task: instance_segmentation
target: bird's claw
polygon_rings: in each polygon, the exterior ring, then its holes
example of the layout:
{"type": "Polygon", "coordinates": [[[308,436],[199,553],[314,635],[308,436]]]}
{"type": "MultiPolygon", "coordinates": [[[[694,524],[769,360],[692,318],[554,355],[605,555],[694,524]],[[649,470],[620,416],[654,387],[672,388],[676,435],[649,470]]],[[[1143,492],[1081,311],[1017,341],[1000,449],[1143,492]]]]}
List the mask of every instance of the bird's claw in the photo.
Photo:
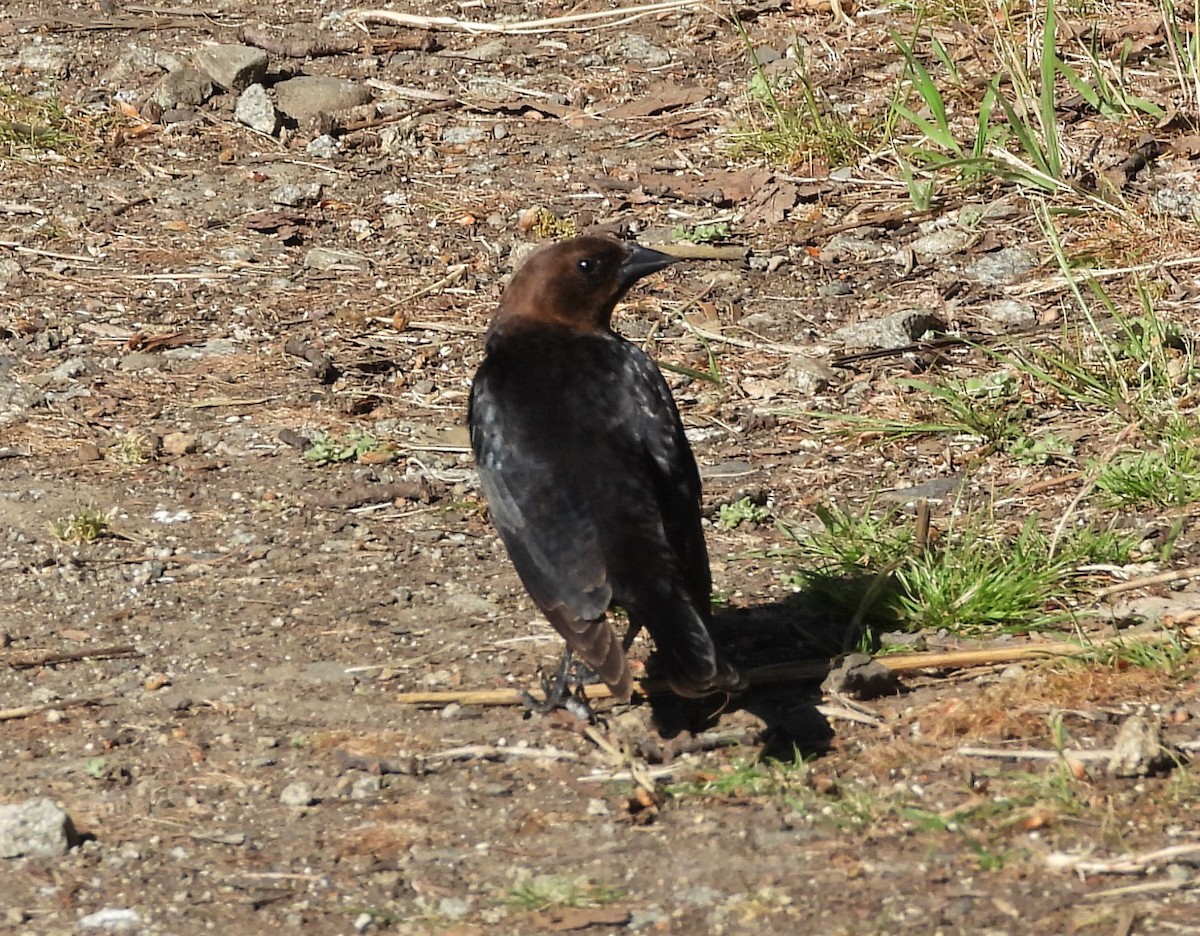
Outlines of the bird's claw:
{"type": "Polygon", "coordinates": [[[596,722],[596,715],[585,694],[583,688],[587,681],[595,681],[595,674],[568,655],[564,657],[555,675],[551,678],[542,673],[540,679],[543,697],[540,701],[528,692],[522,692],[521,696],[527,715],[536,714],[545,715],[562,708],[576,717],[591,724],[596,722]]]}

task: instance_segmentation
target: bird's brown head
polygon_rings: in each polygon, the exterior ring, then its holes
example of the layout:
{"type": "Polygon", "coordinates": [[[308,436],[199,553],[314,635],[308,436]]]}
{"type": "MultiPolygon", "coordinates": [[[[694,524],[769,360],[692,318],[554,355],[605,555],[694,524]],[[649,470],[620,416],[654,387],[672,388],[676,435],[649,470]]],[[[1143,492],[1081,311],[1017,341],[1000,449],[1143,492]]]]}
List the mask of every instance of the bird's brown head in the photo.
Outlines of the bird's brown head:
{"type": "Polygon", "coordinates": [[[501,329],[519,322],[555,323],[584,331],[607,330],[616,303],[637,280],[674,262],[676,258],[633,243],[600,236],[584,236],[540,248],[518,269],[504,291],[492,329],[501,329]]]}

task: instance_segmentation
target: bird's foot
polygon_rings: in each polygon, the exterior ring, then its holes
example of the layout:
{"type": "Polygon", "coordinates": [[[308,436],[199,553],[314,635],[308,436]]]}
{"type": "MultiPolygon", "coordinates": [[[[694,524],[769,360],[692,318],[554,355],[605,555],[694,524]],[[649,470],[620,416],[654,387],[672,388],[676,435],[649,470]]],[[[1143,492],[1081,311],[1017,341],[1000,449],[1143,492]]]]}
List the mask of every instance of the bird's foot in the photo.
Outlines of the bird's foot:
{"type": "Polygon", "coordinates": [[[594,673],[580,662],[573,660],[569,649],[564,655],[553,677],[549,678],[543,673],[540,678],[543,698],[539,700],[527,692],[522,692],[523,702],[527,716],[535,713],[544,715],[563,708],[576,717],[591,724],[597,720],[584,691],[584,685],[597,679],[594,673]]]}

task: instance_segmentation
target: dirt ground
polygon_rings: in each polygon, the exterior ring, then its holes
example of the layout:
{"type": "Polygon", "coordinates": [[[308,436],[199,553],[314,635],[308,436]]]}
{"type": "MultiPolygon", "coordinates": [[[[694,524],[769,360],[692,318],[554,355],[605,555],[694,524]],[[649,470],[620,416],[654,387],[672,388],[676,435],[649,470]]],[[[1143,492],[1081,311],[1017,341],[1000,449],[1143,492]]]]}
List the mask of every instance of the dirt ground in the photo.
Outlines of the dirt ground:
{"type": "MultiPolygon", "coordinates": [[[[916,307],[942,313],[961,278],[956,261],[912,267],[824,249],[845,220],[906,210],[904,188],[871,171],[832,175],[820,164],[777,170],[729,152],[753,75],[742,38],[711,9],[660,12],[620,27],[514,36],[353,25],[336,3],[96,4],[6,0],[0,22],[0,83],[11,97],[49,94],[65,106],[77,141],[9,151],[0,164],[0,614],[0,804],[50,796],[70,814],[83,842],[56,857],[0,859],[0,930],[17,932],[522,934],[527,933],[1095,934],[1200,933],[1198,784],[1184,765],[1142,778],[1111,778],[1100,761],[989,759],[962,754],[961,747],[1106,750],[1129,713],[1150,712],[1177,746],[1196,740],[1200,706],[1192,670],[1023,663],[905,673],[902,693],[854,703],[803,679],[688,709],[661,698],[624,709],[599,702],[600,726],[467,703],[406,704],[399,693],[534,687],[561,647],[522,591],[481,504],[463,427],[467,390],[503,280],[527,245],[597,223],[622,223],[645,244],[667,244],[676,226],[730,221],[732,259],[689,260],[638,286],[617,324],[664,362],[703,469],[707,511],[749,497],[792,525],[813,524],[813,508],[959,477],[943,440],[880,442],[830,433],[803,412],[855,412],[912,367],[903,356],[829,370],[837,327],[916,307]],[[338,55],[272,56],[267,84],[298,73],[350,78],[391,108],[264,136],[234,121],[234,91],[161,114],[145,105],[164,72],[160,52],[186,61],[206,42],[238,43],[246,26],[347,40],[338,55]],[[305,441],[360,432],[385,446],[354,460],[305,457],[305,441]],[[63,524],[90,512],[108,523],[90,543],[63,524]],[[702,341],[680,321],[684,317],[733,341],[702,341]],[[305,149],[330,128],[341,152],[305,149]],[[825,364],[815,377],[795,362],[801,353],[825,364]],[[679,372],[716,367],[720,384],[679,372]]],[[[719,523],[707,529],[726,645],[747,666],[813,658],[812,634],[846,627],[789,584],[788,540],[772,522],[719,523]]],[[[847,107],[882,116],[899,57],[883,53],[887,28],[912,25],[901,13],[865,16],[847,28],[827,11],[768,1],[740,11],[761,59],[780,58],[798,37],[830,51],[817,81],[847,107]]],[[[486,21],[558,16],[605,7],[501,2],[398,8],[486,21]]],[[[1052,491],[1009,498],[998,511],[1059,515],[1052,491]]],[[[996,213],[987,237],[1019,245],[1021,214],[996,213]]],[[[1177,610],[1197,603],[1187,582],[1156,593],[1177,610]]],[[[965,496],[987,500],[1004,478],[974,475],[965,496]]],[[[913,237],[913,223],[876,226],[884,242],[913,237]]],[[[928,634],[921,650],[961,648],[949,635],[928,634]]],[[[1185,524],[1180,556],[1195,565],[1195,533],[1185,524]]]]}

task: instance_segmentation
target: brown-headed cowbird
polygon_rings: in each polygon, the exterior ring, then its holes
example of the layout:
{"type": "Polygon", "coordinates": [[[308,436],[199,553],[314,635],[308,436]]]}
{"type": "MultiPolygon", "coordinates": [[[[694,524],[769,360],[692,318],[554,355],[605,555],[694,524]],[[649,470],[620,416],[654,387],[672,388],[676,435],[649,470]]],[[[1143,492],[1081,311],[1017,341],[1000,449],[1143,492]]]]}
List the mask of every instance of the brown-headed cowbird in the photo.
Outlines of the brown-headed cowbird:
{"type": "Polygon", "coordinates": [[[524,586],[567,644],[622,700],[630,697],[632,680],[624,649],[641,626],[651,634],[673,691],[694,697],[742,687],[741,674],[718,655],[709,632],[711,573],[700,520],[700,476],[670,390],[650,357],[610,329],[614,306],[635,281],[674,262],[670,255],[606,237],[582,237],[541,248],[518,270],[506,288],[486,337],[486,356],[473,381],[468,416],[472,445],[491,515],[524,586]],[[623,648],[605,616],[613,603],[627,611],[631,627],[623,648]]]}

